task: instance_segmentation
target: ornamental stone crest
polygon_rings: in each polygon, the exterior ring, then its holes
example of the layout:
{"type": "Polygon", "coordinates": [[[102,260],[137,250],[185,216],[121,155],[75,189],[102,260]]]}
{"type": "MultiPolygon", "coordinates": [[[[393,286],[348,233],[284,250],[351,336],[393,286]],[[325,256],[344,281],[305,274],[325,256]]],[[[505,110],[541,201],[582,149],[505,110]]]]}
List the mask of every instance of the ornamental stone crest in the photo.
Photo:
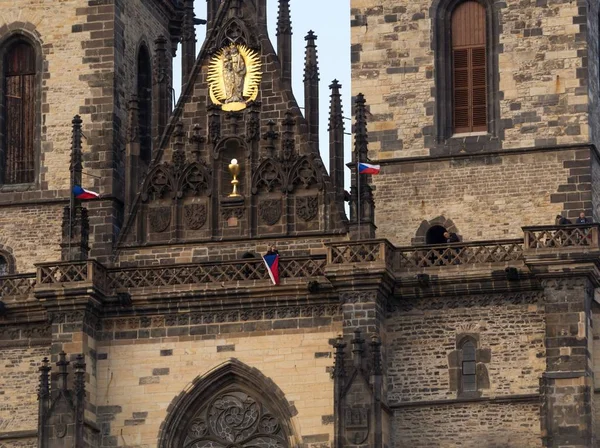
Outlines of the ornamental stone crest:
{"type": "Polygon", "coordinates": [[[246,393],[234,390],[217,395],[208,405],[197,414],[189,425],[183,446],[187,448],[214,448],[241,447],[287,448],[288,444],[278,418],[272,414],[254,397],[246,393]]]}
{"type": "Polygon", "coordinates": [[[239,111],[245,109],[249,102],[256,100],[258,94],[261,77],[260,64],[260,55],[245,45],[233,43],[218,50],[210,61],[208,73],[209,94],[213,103],[221,107],[225,111],[239,111]]]}
{"type": "Polygon", "coordinates": [[[360,445],[366,442],[369,434],[369,409],[364,407],[352,406],[345,409],[345,425],[346,439],[348,444],[356,445],[360,445]]]}
{"type": "Polygon", "coordinates": [[[309,221],[314,220],[318,213],[318,196],[300,196],[296,198],[296,213],[299,218],[305,221],[309,221]]]}
{"type": "Polygon", "coordinates": [[[201,229],[204,225],[206,221],[207,217],[207,212],[205,204],[190,204],[184,206],[184,220],[187,228],[192,230],[196,230],[201,229]]]}
{"type": "Polygon", "coordinates": [[[170,223],[171,219],[171,207],[157,207],[150,210],[149,215],[149,223],[151,231],[157,233],[164,232],[168,227],[170,223]]]}
{"type": "Polygon", "coordinates": [[[258,212],[261,219],[264,223],[270,226],[276,224],[279,220],[281,216],[281,199],[275,199],[273,200],[264,200],[259,203],[259,208],[258,212]]]}

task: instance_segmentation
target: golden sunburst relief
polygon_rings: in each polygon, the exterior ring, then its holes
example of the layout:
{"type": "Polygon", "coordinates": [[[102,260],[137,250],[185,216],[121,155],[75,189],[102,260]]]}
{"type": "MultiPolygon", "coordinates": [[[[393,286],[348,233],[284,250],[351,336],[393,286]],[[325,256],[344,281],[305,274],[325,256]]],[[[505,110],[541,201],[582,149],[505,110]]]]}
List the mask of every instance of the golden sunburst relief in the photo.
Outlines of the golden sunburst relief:
{"type": "Polygon", "coordinates": [[[212,102],[222,107],[223,111],[236,111],[243,110],[250,101],[254,101],[257,97],[262,73],[260,69],[260,55],[244,45],[232,44],[221,49],[214,55],[209,64],[208,77],[209,92],[212,102]]]}

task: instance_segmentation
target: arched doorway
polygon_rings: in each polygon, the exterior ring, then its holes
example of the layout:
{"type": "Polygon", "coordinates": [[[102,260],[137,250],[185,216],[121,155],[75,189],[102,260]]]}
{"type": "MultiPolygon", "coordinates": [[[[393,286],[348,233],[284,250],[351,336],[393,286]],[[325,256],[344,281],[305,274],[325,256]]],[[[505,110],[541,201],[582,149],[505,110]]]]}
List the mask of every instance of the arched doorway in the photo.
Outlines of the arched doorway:
{"type": "Polygon", "coordinates": [[[426,244],[442,244],[446,243],[446,239],[443,234],[448,231],[444,226],[438,225],[434,225],[427,230],[425,241],[426,244]]]}
{"type": "Polygon", "coordinates": [[[287,448],[295,447],[291,419],[296,413],[295,408],[289,404],[278,387],[256,369],[249,367],[234,358],[193,381],[192,386],[174,400],[169,407],[170,411],[161,426],[158,447],[163,448],[225,448],[229,447],[244,448],[256,447],[287,448]]]}

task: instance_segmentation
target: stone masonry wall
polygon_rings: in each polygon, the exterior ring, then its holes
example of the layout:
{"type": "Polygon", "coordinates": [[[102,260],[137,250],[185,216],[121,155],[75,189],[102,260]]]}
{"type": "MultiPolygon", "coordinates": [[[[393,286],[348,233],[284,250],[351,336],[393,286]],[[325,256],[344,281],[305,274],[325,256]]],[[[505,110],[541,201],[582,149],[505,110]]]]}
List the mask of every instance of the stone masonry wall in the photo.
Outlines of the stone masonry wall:
{"type": "MultiPolygon", "coordinates": [[[[17,431],[36,430],[38,421],[38,408],[37,393],[39,373],[38,369],[41,364],[42,359],[50,354],[49,347],[15,347],[13,348],[2,348],[0,366],[0,433],[17,431]]],[[[22,446],[20,445],[12,445],[13,441],[10,441],[8,446],[22,446]]]]}
{"type": "Polygon", "coordinates": [[[61,225],[63,212],[63,205],[39,205],[37,206],[0,208],[0,243],[7,252],[16,260],[16,273],[35,272],[34,263],[60,260],[61,225]]]}
{"type": "MultiPolygon", "coordinates": [[[[167,407],[178,394],[187,388],[194,379],[232,358],[258,369],[282,390],[288,402],[294,405],[298,413],[291,424],[309,447],[329,447],[333,434],[333,383],[329,372],[333,362],[329,340],[339,333],[339,322],[314,328],[258,331],[251,333],[242,333],[243,323],[237,333],[217,334],[199,334],[195,336],[171,336],[171,328],[164,336],[145,340],[121,339],[99,343],[97,370],[99,406],[98,421],[102,428],[103,446],[113,446],[117,443],[132,446],[156,447],[159,427],[167,415],[167,407]]],[[[271,328],[270,322],[257,322],[258,327],[271,328]]],[[[129,334],[125,331],[119,335],[129,334]]]]}
{"type": "Polygon", "coordinates": [[[389,239],[397,245],[410,245],[423,221],[429,221],[441,216],[454,222],[458,234],[466,241],[523,237],[522,226],[533,225],[553,225],[557,214],[564,213],[571,218],[576,217],[581,209],[585,209],[590,217],[592,207],[589,151],[564,151],[527,153],[493,156],[466,157],[432,161],[422,161],[382,166],[382,174],[373,177],[376,186],[375,199],[379,210],[376,214],[377,236],[389,239]]]}
{"type": "Polygon", "coordinates": [[[430,407],[404,408],[395,411],[392,424],[393,447],[430,448],[541,448],[539,417],[539,405],[535,403],[471,403],[459,405],[438,405],[430,407]]]}
{"type": "Polygon", "coordinates": [[[457,335],[465,333],[479,334],[479,349],[491,349],[491,360],[486,366],[489,377],[490,389],[481,389],[482,396],[522,395],[539,393],[539,376],[545,371],[545,349],[544,345],[545,325],[542,305],[514,293],[510,300],[525,302],[516,305],[497,297],[490,306],[485,304],[491,300],[490,296],[474,296],[452,301],[453,308],[449,308],[450,300],[442,298],[427,298],[418,300],[412,309],[395,312],[387,319],[388,349],[388,399],[391,405],[398,403],[450,399],[456,398],[457,393],[450,390],[449,360],[448,355],[457,348],[457,335]]]}
{"type": "MultiPolygon", "coordinates": [[[[495,147],[514,148],[556,144],[560,145],[589,141],[586,26],[587,22],[587,3],[567,0],[551,0],[524,4],[518,0],[489,1],[498,12],[495,26],[499,35],[497,44],[489,56],[498,60],[499,92],[493,94],[499,106],[498,142],[490,141],[495,147]]],[[[352,0],[352,42],[353,96],[362,91],[370,107],[369,130],[373,160],[446,153],[452,145],[458,151],[463,139],[451,139],[437,143],[434,118],[436,90],[444,87],[435,85],[435,56],[432,43],[433,38],[432,19],[435,12],[431,1],[394,1],[352,0]]]]}

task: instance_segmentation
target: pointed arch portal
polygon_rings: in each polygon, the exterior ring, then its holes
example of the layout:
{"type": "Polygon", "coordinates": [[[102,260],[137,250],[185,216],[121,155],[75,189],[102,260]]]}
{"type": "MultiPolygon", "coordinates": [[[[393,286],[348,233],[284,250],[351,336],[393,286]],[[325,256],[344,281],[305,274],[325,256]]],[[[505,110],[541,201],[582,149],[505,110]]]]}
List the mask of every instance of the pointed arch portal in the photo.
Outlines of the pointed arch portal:
{"type": "Polygon", "coordinates": [[[249,367],[236,359],[232,359],[193,381],[169,406],[167,416],[160,428],[158,448],[288,448],[295,447],[291,421],[296,412],[294,407],[289,405],[280,389],[268,378],[261,374],[257,369],[249,367]]]}

